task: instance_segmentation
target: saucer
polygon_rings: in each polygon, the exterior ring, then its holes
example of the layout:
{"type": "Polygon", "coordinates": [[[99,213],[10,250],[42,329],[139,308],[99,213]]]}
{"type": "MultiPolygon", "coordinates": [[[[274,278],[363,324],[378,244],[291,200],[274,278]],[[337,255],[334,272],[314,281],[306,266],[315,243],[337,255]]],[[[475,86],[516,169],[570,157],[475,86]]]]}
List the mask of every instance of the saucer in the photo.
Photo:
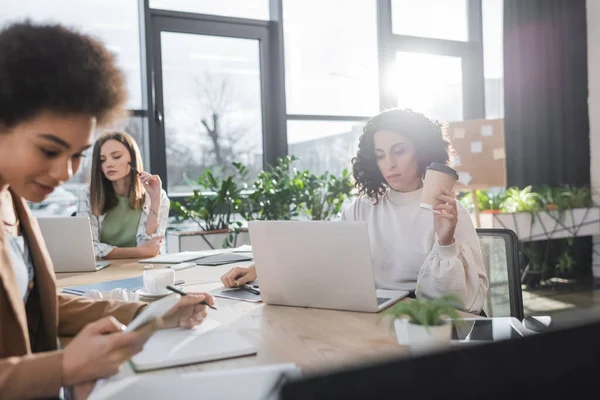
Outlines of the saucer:
{"type": "MultiPolygon", "coordinates": [[[[151,298],[156,299],[164,297],[170,294],[174,294],[172,293],[174,292],[168,291],[166,293],[156,294],[152,294],[146,291],[144,287],[136,291],[141,297],[151,298]]],[[[181,289],[179,287],[175,286],[177,289],[181,289]]]]}

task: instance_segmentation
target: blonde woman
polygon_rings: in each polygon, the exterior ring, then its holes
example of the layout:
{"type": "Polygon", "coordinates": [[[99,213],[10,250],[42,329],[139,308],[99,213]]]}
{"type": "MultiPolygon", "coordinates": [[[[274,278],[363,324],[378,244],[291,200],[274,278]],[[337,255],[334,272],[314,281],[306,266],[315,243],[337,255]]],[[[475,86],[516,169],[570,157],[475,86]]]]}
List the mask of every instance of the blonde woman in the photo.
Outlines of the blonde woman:
{"type": "Polygon", "coordinates": [[[90,188],[80,195],[77,215],[90,217],[96,257],[100,259],[114,259],[154,257],[159,254],[167,225],[170,202],[165,192],[161,187],[161,178],[157,175],[151,175],[143,171],[142,161],[139,149],[134,139],[126,132],[110,132],[104,134],[97,139],[93,149],[90,188]]]}

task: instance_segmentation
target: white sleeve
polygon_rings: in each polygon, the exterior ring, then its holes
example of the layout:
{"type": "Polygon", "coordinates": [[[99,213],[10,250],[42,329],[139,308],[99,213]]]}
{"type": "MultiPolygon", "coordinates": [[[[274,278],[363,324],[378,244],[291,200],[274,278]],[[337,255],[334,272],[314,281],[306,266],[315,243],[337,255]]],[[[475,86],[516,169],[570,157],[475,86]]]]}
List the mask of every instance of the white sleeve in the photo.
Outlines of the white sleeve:
{"type": "Polygon", "coordinates": [[[353,201],[351,205],[346,208],[340,213],[339,220],[346,221],[356,221],[360,220],[360,209],[363,201],[365,200],[361,197],[356,197],[353,201]]]}
{"type": "Polygon", "coordinates": [[[77,216],[84,216],[89,218],[90,222],[93,242],[95,255],[97,259],[100,259],[107,256],[114,248],[114,246],[100,242],[100,226],[98,217],[92,214],[91,210],[89,189],[79,192],[78,202],[77,216]]]}
{"type": "MultiPolygon", "coordinates": [[[[153,234],[149,235],[147,234],[145,225],[144,223],[143,229],[139,229],[137,240],[138,245],[143,243],[153,238],[157,237],[164,236],[167,228],[170,206],[170,200],[165,192],[162,188],[161,191],[160,204],[158,210],[158,217],[157,215],[158,226],[156,230],[153,234]]],[[[151,210],[146,210],[143,212],[149,213],[151,210]]]]}
{"type": "Polygon", "coordinates": [[[420,271],[417,282],[417,295],[433,298],[452,293],[458,295],[464,306],[464,310],[474,313],[478,313],[482,310],[487,293],[489,285],[478,238],[469,214],[459,202],[458,206],[458,221],[455,233],[455,243],[449,246],[440,246],[436,235],[434,246],[424,263],[420,271]]]}

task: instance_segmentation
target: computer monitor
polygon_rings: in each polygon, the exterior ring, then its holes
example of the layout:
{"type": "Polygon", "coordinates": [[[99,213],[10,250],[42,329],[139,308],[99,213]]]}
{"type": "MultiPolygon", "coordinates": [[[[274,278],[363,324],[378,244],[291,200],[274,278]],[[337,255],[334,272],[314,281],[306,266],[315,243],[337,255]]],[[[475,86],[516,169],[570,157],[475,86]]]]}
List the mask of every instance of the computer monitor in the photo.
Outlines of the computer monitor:
{"type": "Polygon", "coordinates": [[[595,393],[598,389],[597,381],[600,374],[600,322],[594,322],[512,340],[507,340],[463,348],[455,348],[419,357],[400,359],[309,376],[283,383],[279,399],[285,400],[308,399],[344,399],[389,397],[408,399],[518,399],[570,399],[578,393],[595,393]]]}

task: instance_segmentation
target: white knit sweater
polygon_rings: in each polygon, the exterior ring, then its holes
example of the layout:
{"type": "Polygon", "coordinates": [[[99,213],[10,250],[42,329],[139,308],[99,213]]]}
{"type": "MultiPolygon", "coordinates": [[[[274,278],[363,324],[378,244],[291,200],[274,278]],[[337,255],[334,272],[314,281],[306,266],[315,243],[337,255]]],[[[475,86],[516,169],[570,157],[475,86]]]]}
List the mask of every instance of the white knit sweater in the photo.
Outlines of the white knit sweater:
{"type": "Polygon", "coordinates": [[[440,246],[434,229],[432,212],[419,208],[422,189],[404,194],[390,189],[375,206],[368,198],[359,198],[349,207],[342,212],[341,219],[353,221],[367,221],[375,280],[377,288],[386,289],[417,290],[417,295],[427,297],[438,297],[444,294],[453,293],[459,296],[463,303],[466,311],[477,313],[482,309],[488,290],[488,281],[475,228],[466,209],[458,202],[458,221],[455,233],[455,243],[449,246],[440,246]]]}

